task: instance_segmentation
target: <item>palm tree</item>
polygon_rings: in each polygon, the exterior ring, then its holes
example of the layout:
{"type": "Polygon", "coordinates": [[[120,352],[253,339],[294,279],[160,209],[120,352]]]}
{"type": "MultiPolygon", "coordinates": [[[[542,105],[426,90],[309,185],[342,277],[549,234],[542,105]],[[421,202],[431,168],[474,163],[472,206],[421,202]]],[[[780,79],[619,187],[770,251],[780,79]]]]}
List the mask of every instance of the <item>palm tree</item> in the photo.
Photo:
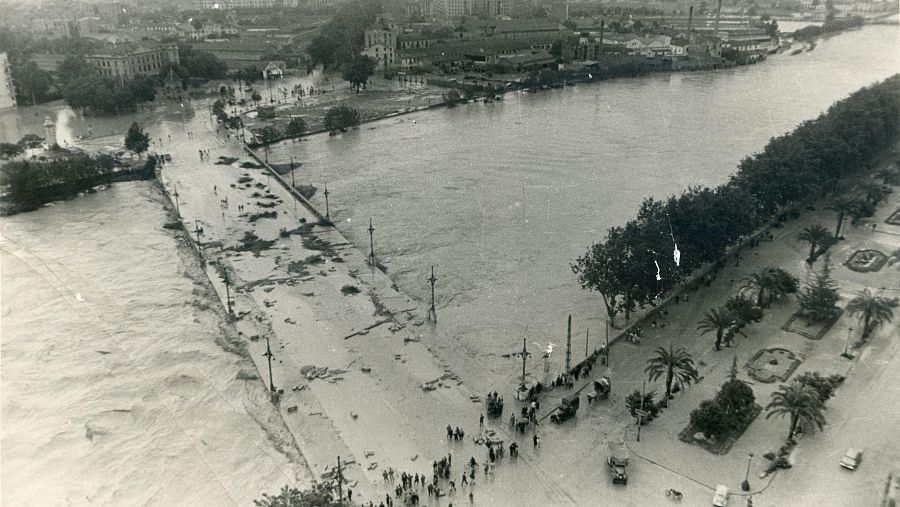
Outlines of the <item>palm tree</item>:
{"type": "Polygon", "coordinates": [[[698,323],[697,329],[701,331],[704,335],[710,332],[716,332],[716,337],[715,347],[717,351],[721,350],[721,344],[725,331],[735,324],[736,319],[733,313],[725,308],[713,308],[705,312],[704,317],[698,323]]]}
{"type": "Polygon", "coordinates": [[[666,378],[666,387],[664,405],[667,406],[673,382],[681,389],[697,380],[698,374],[691,356],[683,347],[674,351],[670,342],[668,349],[659,346],[655,351],[656,355],[648,360],[645,370],[651,383],[665,374],[666,378]]]}
{"type": "Polygon", "coordinates": [[[823,226],[817,224],[806,228],[798,235],[798,240],[805,241],[810,243],[810,248],[809,257],[810,261],[814,259],[816,248],[822,245],[831,238],[830,232],[823,226]]]}
{"type": "Polygon", "coordinates": [[[772,393],[770,403],[764,408],[767,412],[766,419],[776,416],[783,417],[787,414],[790,418],[788,441],[792,440],[799,422],[803,423],[805,427],[817,427],[821,430],[826,422],[823,412],[825,408],[819,397],[818,392],[812,387],[796,381],[788,385],[780,385],[778,390],[772,393]]]}
{"type": "Polygon", "coordinates": [[[751,274],[742,280],[744,282],[741,288],[749,290],[756,294],[756,305],[761,308],[765,308],[769,299],[771,299],[772,291],[777,288],[776,280],[772,275],[770,267],[759,272],[751,274]],[[770,298],[765,298],[767,294],[770,298]]]}
{"type": "Polygon", "coordinates": [[[866,338],[877,327],[892,320],[895,308],[899,302],[895,299],[891,299],[873,294],[866,288],[859,292],[859,295],[853,298],[848,304],[846,310],[851,317],[856,317],[863,322],[862,338],[866,338]]]}
{"type": "Polygon", "coordinates": [[[843,221],[846,215],[856,213],[859,208],[864,205],[864,199],[855,195],[847,195],[835,198],[829,206],[829,208],[837,212],[837,221],[836,230],[834,236],[836,240],[840,237],[840,233],[843,221]]]}

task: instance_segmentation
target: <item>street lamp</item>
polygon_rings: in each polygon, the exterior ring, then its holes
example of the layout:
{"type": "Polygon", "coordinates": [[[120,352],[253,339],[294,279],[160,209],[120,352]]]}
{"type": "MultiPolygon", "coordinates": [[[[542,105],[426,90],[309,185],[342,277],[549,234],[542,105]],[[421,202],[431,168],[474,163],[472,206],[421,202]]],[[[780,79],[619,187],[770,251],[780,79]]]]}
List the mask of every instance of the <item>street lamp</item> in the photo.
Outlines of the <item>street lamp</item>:
{"type": "Polygon", "coordinates": [[[754,453],[748,453],[748,463],[745,478],[741,485],[741,489],[744,491],[750,491],[749,477],[749,473],[752,460],[754,453]]]}

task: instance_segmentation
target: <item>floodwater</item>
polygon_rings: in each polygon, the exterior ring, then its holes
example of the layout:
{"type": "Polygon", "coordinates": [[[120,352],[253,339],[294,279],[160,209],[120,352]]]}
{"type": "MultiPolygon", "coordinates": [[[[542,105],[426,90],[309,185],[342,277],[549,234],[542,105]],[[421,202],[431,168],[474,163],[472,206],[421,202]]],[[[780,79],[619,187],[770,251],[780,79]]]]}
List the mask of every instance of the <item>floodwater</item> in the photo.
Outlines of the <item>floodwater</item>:
{"type": "Polygon", "coordinates": [[[193,253],[179,242],[174,233],[161,227],[168,220],[157,185],[147,182],[117,184],[105,191],[3,219],[0,246],[2,258],[2,423],[0,446],[3,458],[1,504],[11,505],[249,505],[264,492],[274,492],[283,484],[303,484],[308,478],[292,439],[232,328],[223,325],[223,313],[193,253]]]}
{"type": "Polygon", "coordinates": [[[299,143],[286,142],[268,152],[271,160],[287,163],[289,154],[304,163],[295,176],[299,182],[320,187],[313,201],[324,211],[323,185],[327,182],[331,215],[341,232],[362,249],[369,251],[369,218],[374,222],[374,251],[400,289],[425,304],[430,300],[429,269],[434,266],[440,328],[459,338],[461,344],[486,356],[520,349],[522,336],[537,342],[564,343],[566,314],[572,313],[577,335],[602,336],[603,325],[600,297],[580,289],[569,265],[609,228],[633,217],[643,197],[663,198],[693,185],[716,185],[726,181],[742,158],[762,149],[770,137],[787,132],[802,121],[813,118],[849,93],[900,71],[900,50],[896,26],[872,26],[822,40],[814,51],[796,55],[780,54],[761,64],[713,72],[664,74],[581,85],[537,93],[509,93],[502,102],[432,110],[364,125],[359,130],[336,136],[318,135],[299,143]]]}

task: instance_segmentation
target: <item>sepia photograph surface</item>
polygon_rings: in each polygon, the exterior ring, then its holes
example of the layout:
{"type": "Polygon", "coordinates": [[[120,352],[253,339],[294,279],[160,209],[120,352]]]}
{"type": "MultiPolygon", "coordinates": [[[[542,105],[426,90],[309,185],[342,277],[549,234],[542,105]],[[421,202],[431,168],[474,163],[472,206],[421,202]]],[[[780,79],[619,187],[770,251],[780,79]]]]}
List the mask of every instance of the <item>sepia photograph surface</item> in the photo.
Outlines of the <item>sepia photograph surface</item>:
{"type": "Polygon", "coordinates": [[[891,0],[0,0],[0,504],[11,506],[483,507],[597,506],[888,507],[900,505],[900,108],[900,4],[891,0]]]}

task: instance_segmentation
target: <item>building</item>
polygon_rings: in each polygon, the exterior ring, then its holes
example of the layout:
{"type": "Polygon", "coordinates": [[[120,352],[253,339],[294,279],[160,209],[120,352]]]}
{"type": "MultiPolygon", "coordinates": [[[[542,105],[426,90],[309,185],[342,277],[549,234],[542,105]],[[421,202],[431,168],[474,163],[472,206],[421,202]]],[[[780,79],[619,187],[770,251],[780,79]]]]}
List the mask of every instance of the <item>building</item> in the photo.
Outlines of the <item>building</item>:
{"type": "Polygon", "coordinates": [[[0,53],[0,110],[17,107],[15,88],[11,74],[7,53],[0,53]]]}
{"type": "Polygon", "coordinates": [[[63,54],[45,53],[36,53],[31,55],[29,59],[36,64],[38,68],[46,72],[54,73],[58,70],[60,65],[64,62],[67,56],[63,54]]]}
{"type": "Polygon", "coordinates": [[[179,65],[178,50],[176,44],[157,44],[147,41],[143,41],[139,43],[127,43],[112,45],[107,50],[86,56],[85,60],[99,68],[101,75],[130,79],[138,75],[156,74],[168,63],[179,65]]]}
{"type": "Polygon", "coordinates": [[[372,58],[376,61],[377,67],[382,68],[392,67],[396,64],[397,36],[397,32],[387,27],[367,28],[364,33],[364,47],[363,54],[372,58]]]}
{"type": "Polygon", "coordinates": [[[217,41],[209,41],[194,43],[190,45],[195,49],[209,52],[218,58],[233,70],[254,67],[261,71],[269,62],[264,57],[276,54],[278,50],[278,45],[269,42],[217,41]]]}

